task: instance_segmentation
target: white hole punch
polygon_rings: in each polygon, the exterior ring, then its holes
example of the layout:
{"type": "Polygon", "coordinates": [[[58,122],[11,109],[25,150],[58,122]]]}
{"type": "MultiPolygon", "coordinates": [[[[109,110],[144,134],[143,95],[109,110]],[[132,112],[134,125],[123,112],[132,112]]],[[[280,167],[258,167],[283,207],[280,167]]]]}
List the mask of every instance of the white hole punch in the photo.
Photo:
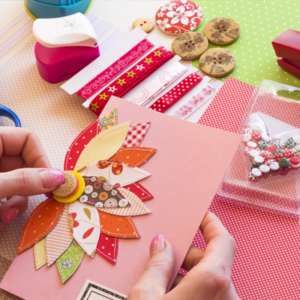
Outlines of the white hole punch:
{"type": "Polygon", "coordinates": [[[95,48],[98,46],[96,34],[91,24],[88,20],[84,15],[80,13],[76,13],[65,17],[46,19],[38,19],[34,22],[33,27],[33,33],[35,38],[39,43],[48,48],[64,47],[69,46],[76,46],[91,47],[95,48]]]}

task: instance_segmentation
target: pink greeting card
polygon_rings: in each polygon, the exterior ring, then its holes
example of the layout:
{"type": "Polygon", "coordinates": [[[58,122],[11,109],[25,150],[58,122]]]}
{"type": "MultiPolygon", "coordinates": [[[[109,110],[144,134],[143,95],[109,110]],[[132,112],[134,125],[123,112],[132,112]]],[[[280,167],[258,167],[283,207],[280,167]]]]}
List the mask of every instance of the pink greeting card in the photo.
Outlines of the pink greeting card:
{"type": "Polygon", "coordinates": [[[85,191],[78,200],[68,205],[57,205],[52,198],[36,209],[38,213],[32,214],[23,231],[19,247],[19,253],[1,283],[0,288],[24,299],[75,299],[83,286],[87,279],[99,283],[103,286],[127,295],[141,275],[149,257],[149,247],[154,235],[163,234],[173,246],[176,257],[176,263],[173,276],[174,280],[193,239],[241,140],[241,136],[231,133],[177,119],[112,96],[101,116],[76,138],[67,153],[65,160],[65,169],[78,171],[85,179],[85,191]],[[60,220],[49,224],[47,234],[34,225],[48,208],[53,212],[53,217],[60,220]],[[55,242],[55,234],[64,232],[64,243],[59,244],[60,254],[49,251],[55,242]],[[117,223],[122,219],[127,221],[127,226],[119,227],[117,223]],[[69,220],[71,234],[65,224],[69,220]],[[39,233],[39,240],[34,236],[39,233]],[[107,200],[108,189],[110,195],[107,200]]]}

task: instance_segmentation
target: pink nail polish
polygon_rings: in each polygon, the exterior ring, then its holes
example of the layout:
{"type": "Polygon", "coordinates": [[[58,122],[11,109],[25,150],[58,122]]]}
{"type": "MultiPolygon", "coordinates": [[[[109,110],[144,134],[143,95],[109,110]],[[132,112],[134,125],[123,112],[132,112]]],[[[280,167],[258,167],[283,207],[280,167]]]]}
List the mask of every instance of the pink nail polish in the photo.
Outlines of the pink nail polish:
{"type": "Polygon", "coordinates": [[[64,174],[62,170],[58,169],[49,169],[45,171],[42,171],[39,173],[41,178],[42,182],[44,188],[48,188],[60,185],[64,183],[64,174]]]}
{"type": "Polygon", "coordinates": [[[7,224],[14,220],[17,216],[19,212],[19,209],[17,208],[12,208],[7,212],[6,217],[6,222],[7,224]]]}
{"type": "Polygon", "coordinates": [[[150,252],[152,256],[155,253],[163,251],[165,247],[164,238],[164,236],[162,235],[158,235],[153,238],[153,239],[150,246],[150,252]]]}

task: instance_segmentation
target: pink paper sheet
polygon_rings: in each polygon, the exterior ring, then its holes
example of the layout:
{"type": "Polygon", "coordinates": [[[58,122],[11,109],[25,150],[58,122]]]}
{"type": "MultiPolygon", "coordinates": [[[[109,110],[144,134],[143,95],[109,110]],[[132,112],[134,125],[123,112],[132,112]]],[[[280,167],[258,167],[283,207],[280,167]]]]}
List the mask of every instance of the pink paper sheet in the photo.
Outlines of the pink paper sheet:
{"type": "Polygon", "coordinates": [[[241,140],[239,135],[183,121],[139,106],[118,98],[112,97],[101,116],[117,107],[119,124],[129,120],[134,124],[150,121],[151,125],[147,134],[141,145],[158,149],[157,153],[143,166],[144,170],[151,173],[150,177],[140,182],[154,195],[154,199],[146,202],[153,214],[132,218],[142,237],[136,240],[128,240],[120,239],[118,259],[115,267],[98,255],[93,259],[86,256],[79,268],[71,278],[63,285],[60,280],[56,266],[45,267],[36,272],[32,248],[17,257],[14,261],[1,283],[0,288],[26,299],[75,299],[87,279],[88,279],[127,295],[142,273],[149,256],[149,246],[153,237],[158,234],[162,234],[172,243],[176,256],[176,263],[173,276],[174,279],[202,220],[212,200],[234,154],[241,140]]]}

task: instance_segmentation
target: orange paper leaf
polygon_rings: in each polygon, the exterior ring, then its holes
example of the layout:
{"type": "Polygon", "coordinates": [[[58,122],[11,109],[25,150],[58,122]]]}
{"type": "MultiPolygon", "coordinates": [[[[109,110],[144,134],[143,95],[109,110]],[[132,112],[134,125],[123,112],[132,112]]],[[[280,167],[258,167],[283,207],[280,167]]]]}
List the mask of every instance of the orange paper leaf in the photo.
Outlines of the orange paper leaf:
{"type": "Polygon", "coordinates": [[[121,148],[114,156],[109,159],[109,161],[113,161],[122,162],[127,165],[133,167],[139,167],[142,165],[151,158],[151,157],[156,151],[156,149],[143,147],[128,147],[124,148],[121,148]]]}
{"type": "Polygon", "coordinates": [[[29,217],[26,222],[23,230],[19,244],[18,250],[18,254],[29,248],[49,233],[54,227],[57,223],[62,213],[64,208],[64,204],[59,202],[52,198],[50,198],[41,203],[34,209],[29,217]]]}
{"type": "Polygon", "coordinates": [[[101,232],[102,232],[110,236],[122,238],[139,238],[140,236],[131,218],[132,217],[127,217],[108,214],[100,211],[98,211],[100,219],[101,232]]]}

